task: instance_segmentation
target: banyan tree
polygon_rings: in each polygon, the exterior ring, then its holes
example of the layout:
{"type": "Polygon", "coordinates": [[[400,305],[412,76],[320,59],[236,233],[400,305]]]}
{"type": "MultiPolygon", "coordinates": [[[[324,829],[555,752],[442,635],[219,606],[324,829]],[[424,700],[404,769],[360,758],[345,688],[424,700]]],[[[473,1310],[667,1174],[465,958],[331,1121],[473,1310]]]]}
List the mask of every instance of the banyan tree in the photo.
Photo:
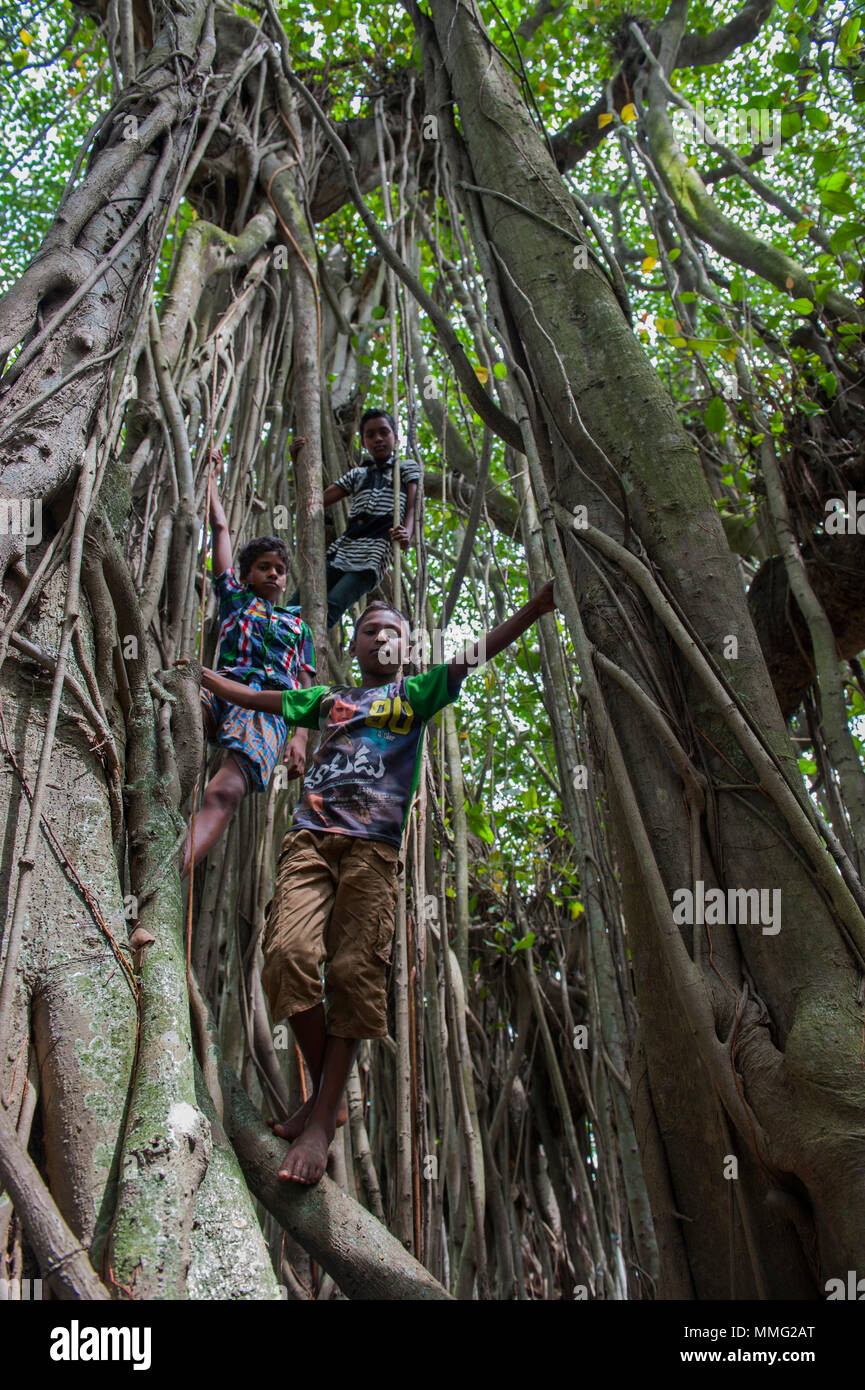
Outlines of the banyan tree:
{"type": "Polygon", "coordinates": [[[817,1299],[865,1262],[865,889],[863,545],[857,500],[865,487],[860,124],[865,84],[859,21],[835,1],[555,6],[436,0],[402,5],[201,0],[67,0],[51,7],[3,5],[5,291],[0,299],[0,791],[3,807],[0,1015],[0,1242],[7,1281],[42,1277],[46,1295],[84,1299],[817,1299]],[[282,1147],[264,1124],[304,1097],[308,1083],[285,1021],[269,1018],[260,983],[262,926],[298,786],[277,775],[266,794],[246,798],[224,839],[182,885],[185,829],[208,772],[194,663],[214,664],[217,636],[205,494],[216,478],[236,545],[263,532],[285,538],[323,681],[351,681],[350,623],[325,633],[324,552],[346,514],[323,509],[323,491],[355,461],[359,415],[373,403],[400,419],[402,453],[423,466],[414,542],[378,592],[411,618],[414,671],[504,617],[552,577],[558,605],[518,647],[469,678],[463,697],[431,726],[406,838],[389,989],[389,1037],[362,1047],[324,1181],[304,1191],[275,1178],[282,1147]]]}

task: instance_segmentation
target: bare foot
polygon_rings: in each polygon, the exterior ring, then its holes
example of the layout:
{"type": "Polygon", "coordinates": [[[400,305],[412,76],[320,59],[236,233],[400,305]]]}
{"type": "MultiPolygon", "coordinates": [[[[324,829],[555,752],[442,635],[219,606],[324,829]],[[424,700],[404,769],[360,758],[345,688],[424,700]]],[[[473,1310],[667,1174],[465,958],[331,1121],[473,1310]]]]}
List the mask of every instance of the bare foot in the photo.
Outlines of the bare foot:
{"type": "Polygon", "coordinates": [[[328,1151],[333,1135],[333,1130],[328,1131],[321,1123],[315,1120],[310,1120],[300,1137],[291,1146],[277,1175],[282,1181],[293,1181],[308,1185],[314,1185],[323,1177],[326,1168],[328,1151]]]}
{"type": "MultiPolygon", "coordinates": [[[[275,1135],[287,1140],[295,1141],[305,1129],[314,1101],[312,1097],[303,1104],[285,1121],[275,1121],[268,1118],[267,1123],[275,1135]]],[[[343,1097],[340,1103],[336,1121],[337,1127],[342,1126],[347,1122],[348,1114],[346,1101],[343,1097]]]]}
{"type": "Polygon", "coordinates": [[[267,1123],[275,1135],[286,1140],[293,1141],[299,1137],[305,1127],[313,1106],[313,1097],[305,1102],[287,1119],[283,1121],[278,1121],[268,1118],[267,1123]]]}

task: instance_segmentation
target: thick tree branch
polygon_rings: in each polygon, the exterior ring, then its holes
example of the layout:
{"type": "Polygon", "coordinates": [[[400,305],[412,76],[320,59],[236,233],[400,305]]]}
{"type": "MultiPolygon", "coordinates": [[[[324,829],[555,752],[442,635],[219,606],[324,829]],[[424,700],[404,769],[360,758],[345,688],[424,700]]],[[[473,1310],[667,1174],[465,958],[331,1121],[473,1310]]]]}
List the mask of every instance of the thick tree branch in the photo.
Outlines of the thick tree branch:
{"type": "Polygon", "coordinates": [[[451,1300],[449,1294],[368,1211],[346,1195],[327,1176],[311,1189],[280,1181],[277,1175],[285,1146],[266,1129],[230,1067],[223,1068],[226,1126],[250,1189],[272,1215],[331,1276],[348,1298],[387,1301],[451,1300]]]}
{"type": "Polygon", "coordinates": [[[0,1103],[0,1177],[12,1200],[40,1266],[41,1273],[60,1300],[110,1301],[110,1294],[91,1267],[87,1254],[65,1222],[43,1182],[35,1165],[20,1142],[8,1114],[0,1103]]]}
{"type": "MultiPolygon", "coordinates": [[[[789,720],[814,678],[810,639],[805,622],[789,591],[789,586],[781,557],[773,556],[762,565],[749,590],[748,605],[782,713],[789,720]]],[[[850,659],[865,648],[865,535],[837,536],[820,534],[814,536],[805,555],[808,579],[831,624],[840,659],[850,659]]]]}
{"type": "MultiPolygon", "coordinates": [[[[459,474],[448,474],[446,480],[443,474],[425,468],[424,475],[424,491],[426,496],[440,499],[445,495],[446,503],[464,515],[468,515],[476,491],[471,482],[459,474]]],[[[486,484],[484,503],[487,516],[499,531],[512,538],[517,537],[519,526],[518,507],[512,498],[494,485],[486,484]]]]}
{"type": "Polygon", "coordinates": [[[748,0],[740,12],[726,24],[708,34],[686,34],[681,41],[676,62],[676,68],[711,65],[723,61],[739,48],[756,37],[772,10],[774,0],[748,0]]]}
{"type": "Polygon", "coordinates": [[[353,171],[349,155],[330,122],[313,96],[290,69],[286,68],[286,75],[292,87],[306,102],[341,164],[351,197],[369,233],[385,260],[405,284],[432,322],[468,399],[481,418],[507,443],[522,452],[522,441],[516,423],[503,413],[483,388],[449,320],[398,255],[380,229],[376,220],[365,203],[353,171]]]}

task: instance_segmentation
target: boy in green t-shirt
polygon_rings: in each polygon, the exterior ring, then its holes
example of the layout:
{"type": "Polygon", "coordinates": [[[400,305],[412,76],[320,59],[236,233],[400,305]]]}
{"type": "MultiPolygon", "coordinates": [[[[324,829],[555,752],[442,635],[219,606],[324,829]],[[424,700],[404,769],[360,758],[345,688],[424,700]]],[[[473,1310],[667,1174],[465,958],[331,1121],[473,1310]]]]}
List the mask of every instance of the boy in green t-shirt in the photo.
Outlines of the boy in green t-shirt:
{"type": "Polygon", "coordinates": [[[419,776],[424,728],[437,711],[456,699],[468,670],[497,655],[554,605],[552,582],[547,584],[520,610],[455,659],[414,677],[401,676],[409,625],[402,614],[382,603],[372,603],[360,617],[349,649],[361,668],[361,687],[314,686],[304,690],[256,691],[204,670],[202,683],[217,696],[244,707],[279,714],[290,724],[321,729],[321,739],[303,783],[303,791],[279,857],[276,884],[266,923],[262,980],[274,1023],[287,1016],[314,1081],[314,1094],[288,1121],[273,1126],[275,1134],[293,1141],[279,1172],[280,1178],[313,1185],[322,1177],[336,1125],[345,1121],[343,1091],[361,1039],[386,1036],[386,974],[393,932],[403,831],[419,776]],[[323,963],[328,1014],[321,1000],[323,963]]]}

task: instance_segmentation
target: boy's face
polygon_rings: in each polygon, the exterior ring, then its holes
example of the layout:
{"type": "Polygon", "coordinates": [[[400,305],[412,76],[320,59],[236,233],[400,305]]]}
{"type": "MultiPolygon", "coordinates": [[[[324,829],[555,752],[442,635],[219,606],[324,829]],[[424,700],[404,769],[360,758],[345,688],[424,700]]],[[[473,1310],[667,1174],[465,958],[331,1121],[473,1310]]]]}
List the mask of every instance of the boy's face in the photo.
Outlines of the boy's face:
{"type": "Polygon", "coordinates": [[[371,455],[376,462],[385,462],[394,451],[396,446],[396,438],[385,417],[374,417],[366,422],[363,430],[362,441],[364,449],[371,455]]]}
{"type": "Polygon", "coordinates": [[[350,654],[357,659],[362,674],[366,677],[375,677],[378,682],[384,684],[400,671],[404,658],[405,628],[399,616],[384,609],[370,614],[362,620],[349,647],[350,654]]]}
{"type": "Polygon", "coordinates": [[[286,585],[287,573],[286,564],[277,551],[266,551],[255,559],[246,575],[241,578],[260,598],[275,604],[283,593],[286,585]]]}

